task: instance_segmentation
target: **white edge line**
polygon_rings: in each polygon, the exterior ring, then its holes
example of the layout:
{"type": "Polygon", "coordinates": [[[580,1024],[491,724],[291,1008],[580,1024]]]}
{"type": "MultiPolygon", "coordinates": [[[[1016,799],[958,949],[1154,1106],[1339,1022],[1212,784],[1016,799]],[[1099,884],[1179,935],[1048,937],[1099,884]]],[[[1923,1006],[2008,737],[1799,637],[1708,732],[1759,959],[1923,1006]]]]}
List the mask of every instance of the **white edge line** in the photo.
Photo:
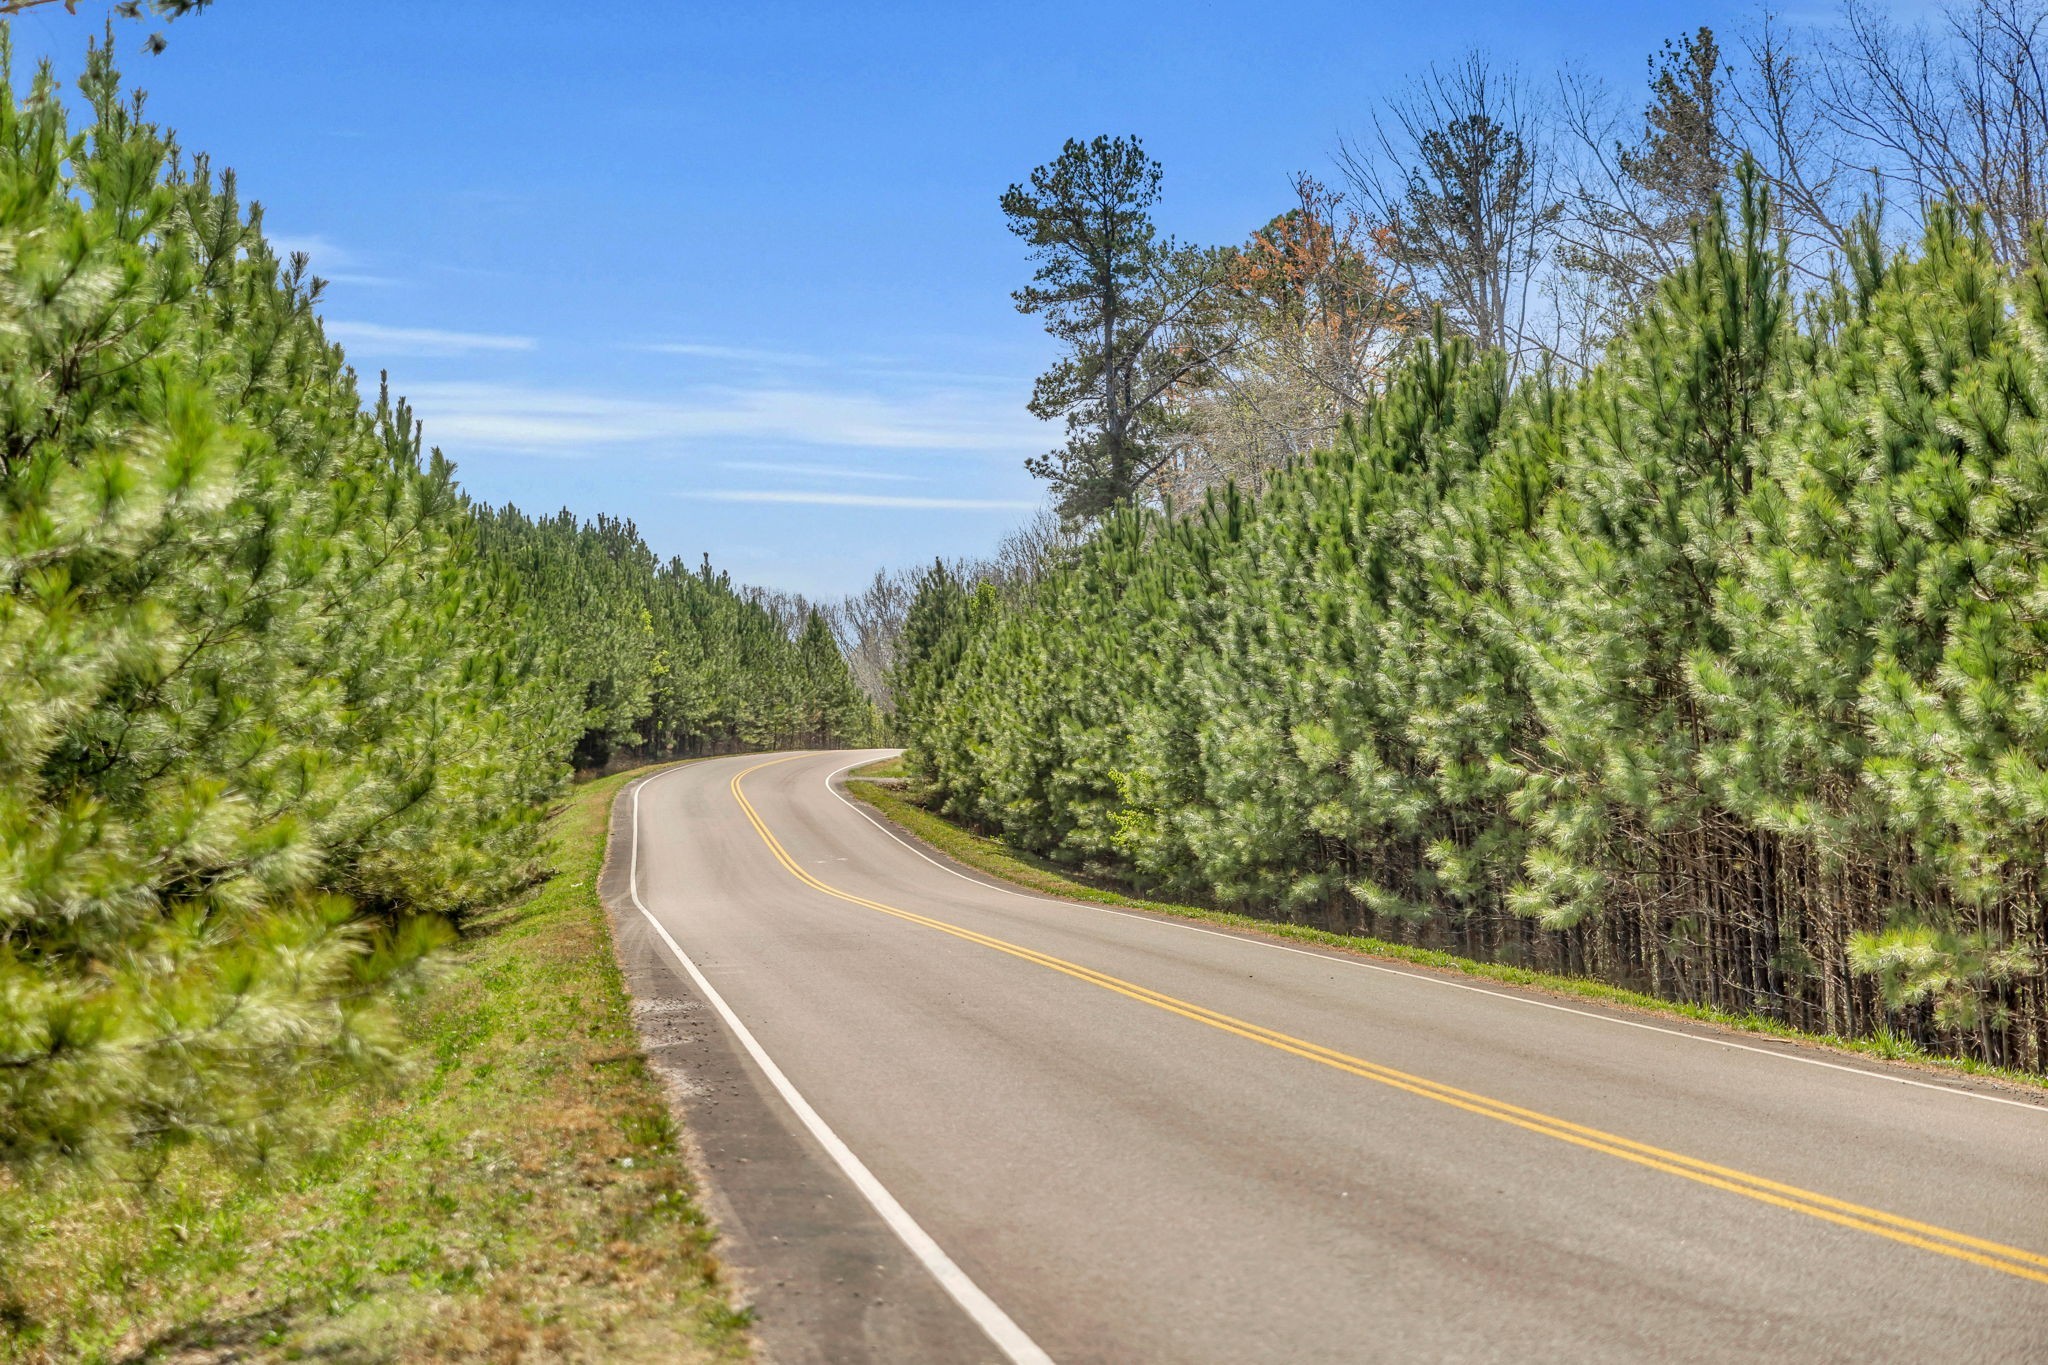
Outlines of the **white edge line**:
{"type": "Polygon", "coordinates": [[[826,787],[838,799],[900,845],[933,866],[980,887],[1040,903],[1087,910],[1316,959],[1338,965],[1373,971],[1413,981],[1486,995],[1493,998],[1695,1042],[1980,1101],[2015,1107],[2048,1115],[2048,1105],[1833,1062],[1787,1050],[1755,1046],[1716,1036],[1685,1031],[1448,979],[1433,973],[1407,970],[1334,952],[1324,952],[1272,942],[1249,933],[1229,933],[1174,919],[1034,893],[970,875],[932,857],[882,821],[874,813],[847,797],[834,780],[854,767],[877,760],[865,759],[844,765],[825,776],[826,787]]]}
{"type": "Polygon", "coordinates": [[[641,788],[667,773],[642,778],[633,785],[629,863],[629,890],[632,902],[670,950],[698,990],[708,1000],[790,1108],[911,1253],[1014,1365],[1055,1365],[1052,1360],[934,1241],[805,1099],[669,932],[641,901],[637,885],[638,819],[641,788]]]}

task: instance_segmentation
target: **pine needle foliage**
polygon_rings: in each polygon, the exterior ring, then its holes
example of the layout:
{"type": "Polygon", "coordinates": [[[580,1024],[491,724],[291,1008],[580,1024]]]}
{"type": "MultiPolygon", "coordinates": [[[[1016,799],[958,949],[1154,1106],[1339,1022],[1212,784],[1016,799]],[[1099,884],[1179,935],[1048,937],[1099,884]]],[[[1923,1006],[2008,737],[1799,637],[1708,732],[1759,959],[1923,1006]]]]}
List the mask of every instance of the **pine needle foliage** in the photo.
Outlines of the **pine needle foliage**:
{"type": "Polygon", "coordinates": [[[708,734],[749,742],[843,734],[867,715],[843,663],[805,622],[782,622],[722,579],[655,564],[628,525],[541,525],[473,508],[403,402],[364,394],[317,317],[319,288],[302,259],[279,260],[231,177],[183,154],[122,87],[105,46],[92,51],[81,84],[93,118],[75,130],[47,67],[18,92],[0,26],[0,1169],[21,1177],[56,1164],[117,1158],[144,1172],[181,1142],[261,1158],[331,1082],[394,1067],[403,1053],[387,1008],[463,918],[537,875],[541,822],[579,748],[679,747],[708,734]]]}
{"type": "Polygon", "coordinates": [[[2048,957],[2041,886],[2048,829],[2048,238],[2018,273],[2002,268],[1980,222],[1957,210],[1934,211],[1916,248],[1888,254],[1867,229],[1828,288],[1795,298],[1760,179],[1745,168],[1736,197],[1699,224],[1690,262],[1662,283],[1596,368],[1572,384],[1539,373],[1510,388],[1501,359],[1437,333],[1331,449],[1295,463],[1253,500],[1226,486],[1184,515],[1139,508],[1112,517],[1072,563],[1004,592],[929,574],[910,617],[897,683],[910,762],[943,810],[1056,860],[1236,909],[1572,974],[1844,1036],[1904,1035],[1935,1049],[2037,1071],[2048,1061],[2048,957]]]}
{"type": "Polygon", "coordinates": [[[814,610],[785,610],[765,595],[739,587],[705,560],[693,569],[677,558],[660,561],[630,521],[604,516],[582,524],[569,511],[534,520],[510,505],[476,511],[482,544],[491,558],[513,571],[522,589],[524,628],[547,645],[549,674],[563,687],[576,736],[571,759],[579,769],[596,769],[623,758],[672,758],[751,747],[832,747],[863,740],[877,720],[825,622],[814,610]]]}
{"type": "Polygon", "coordinates": [[[394,1054],[382,999],[446,932],[435,916],[495,897],[522,875],[542,797],[554,789],[545,688],[491,622],[503,618],[510,583],[473,563],[466,509],[443,460],[422,459],[406,412],[381,399],[366,412],[337,351],[324,342],[303,271],[274,257],[231,181],[178,154],[121,91],[105,49],[94,51],[82,84],[96,117],[88,134],[72,132],[46,69],[22,98],[0,97],[0,1163],[20,1167],[107,1150],[151,1151],[194,1137],[256,1152],[274,1137],[298,1093],[331,1066],[378,1066],[394,1054]]]}

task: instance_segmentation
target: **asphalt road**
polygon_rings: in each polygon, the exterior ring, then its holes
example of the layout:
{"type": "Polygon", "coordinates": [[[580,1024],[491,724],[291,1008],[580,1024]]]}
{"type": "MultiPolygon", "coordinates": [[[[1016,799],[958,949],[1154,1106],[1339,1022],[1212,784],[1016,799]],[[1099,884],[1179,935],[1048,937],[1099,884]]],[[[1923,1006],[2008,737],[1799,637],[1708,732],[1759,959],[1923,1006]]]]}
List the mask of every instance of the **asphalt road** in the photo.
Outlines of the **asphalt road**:
{"type": "Polygon", "coordinates": [[[2048,1360],[2048,1110],[2024,1093],[1233,933],[1018,893],[934,858],[832,790],[832,773],[878,753],[707,760],[634,784],[621,798],[607,885],[630,978],[709,1167],[714,1207],[771,1357],[785,1361],[1315,1362],[1391,1360],[2048,1360]]]}

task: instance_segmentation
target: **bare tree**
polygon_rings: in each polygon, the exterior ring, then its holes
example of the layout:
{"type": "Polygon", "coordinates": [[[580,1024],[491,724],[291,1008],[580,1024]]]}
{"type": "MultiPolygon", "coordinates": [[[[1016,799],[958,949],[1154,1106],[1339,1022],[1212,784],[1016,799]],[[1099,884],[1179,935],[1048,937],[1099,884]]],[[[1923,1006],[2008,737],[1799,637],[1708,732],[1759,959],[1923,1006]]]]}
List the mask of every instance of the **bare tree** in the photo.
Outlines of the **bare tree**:
{"type": "Polygon", "coordinates": [[[1060,566],[1069,562],[1088,538],[1087,533],[1050,509],[1043,509],[1001,541],[992,556],[963,567],[963,577],[978,581],[987,581],[1007,591],[1029,587],[1060,566]]]}
{"type": "Polygon", "coordinates": [[[1702,28],[1650,58],[1649,103],[1637,113],[1612,96],[1604,84],[1580,69],[1561,72],[1554,115],[1560,147],[1560,208],[1556,228],[1558,276],[1545,282],[1566,338],[1557,349],[1569,359],[1587,358],[1646,299],[1661,278],[1678,268],[1689,255],[1693,228],[1728,179],[1730,150],[1722,101],[1724,73],[1719,45],[1711,30],[1702,28]]]}
{"type": "Polygon", "coordinates": [[[1443,309],[1449,325],[1480,343],[1528,360],[1541,348],[1530,312],[1560,209],[1552,190],[1552,167],[1536,102],[1514,69],[1500,67],[1476,50],[1449,67],[1432,67],[1377,112],[1369,146],[1347,142],[1340,147],[1339,163],[1367,211],[1391,232],[1392,257],[1417,301],[1443,309]]]}
{"type": "Polygon", "coordinates": [[[767,612],[782,632],[794,641],[818,605],[801,593],[749,584],[739,591],[743,599],[767,612]]]}
{"type": "MultiPolygon", "coordinates": [[[[910,569],[877,571],[867,586],[832,603],[816,604],[860,688],[885,715],[894,711],[891,683],[905,626],[920,581],[933,570],[931,565],[910,569]]],[[[1086,538],[1048,507],[1003,539],[988,558],[940,561],[938,566],[962,584],[990,583],[1007,593],[1027,588],[1060,564],[1067,562],[1086,538]]],[[[776,599],[767,605],[793,620],[803,621],[813,606],[803,598],[780,594],[763,594],[776,599]]]]}
{"type": "Polygon", "coordinates": [[[821,609],[856,680],[866,696],[887,714],[892,708],[888,680],[895,663],[897,646],[915,589],[916,572],[878,570],[866,587],[821,609]]]}
{"type": "Polygon", "coordinates": [[[1982,209],[2000,258],[2012,265],[2023,261],[2029,231],[2048,214],[2048,78],[2041,49],[2048,10],[2041,0],[1970,0],[1945,6],[1938,26],[1903,27],[1862,0],[1847,0],[1840,34],[1831,42],[1823,100],[1829,119],[1868,149],[1873,171],[1909,191],[1915,206],[1944,197],[1982,209]]]}
{"type": "Polygon", "coordinates": [[[1862,60],[1851,51],[1858,21],[1872,34],[1874,20],[1849,18],[1838,33],[1791,29],[1768,11],[1728,52],[1707,28],[1666,46],[1651,62],[1650,100],[1639,116],[1583,71],[1561,76],[1556,114],[1563,186],[1557,274],[1544,281],[1564,327],[1590,353],[1690,251],[1690,229],[1741,161],[1749,159],[1771,192],[1775,220],[1786,237],[1791,265],[1809,280],[1824,277],[1855,237],[1859,218],[1885,208],[1880,165],[1902,158],[1870,141],[1867,115],[1852,113],[1862,60]]]}
{"type": "Polygon", "coordinates": [[[1776,15],[1766,12],[1754,29],[1743,36],[1740,61],[1732,65],[1726,89],[1728,156],[1730,164],[1748,155],[1770,189],[1776,221],[1789,240],[1791,266],[1809,278],[1821,277],[1849,246],[1860,214],[1882,208],[1881,186],[1867,151],[1830,114],[1828,93],[1837,84],[1825,43],[1787,28],[1776,15]]]}
{"type": "Polygon", "coordinates": [[[1744,58],[1727,87],[1729,150],[1754,157],[1771,187],[1780,222],[1795,244],[1792,263],[1813,277],[1851,246],[1861,217],[1891,215],[1900,228],[1912,228],[1926,203],[1946,198],[1982,210],[2000,259],[2017,266],[2024,258],[2029,233],[2048,213],[2048,74],[2041,45],[2048,36],[2048,4],[2041,0],[1952,0],[1931,24],[1903,25],[1865,0],[1845,0],[1839,23],[1826,30],[1795,32],[1769,14],[1744,43],[1744,58]]]}

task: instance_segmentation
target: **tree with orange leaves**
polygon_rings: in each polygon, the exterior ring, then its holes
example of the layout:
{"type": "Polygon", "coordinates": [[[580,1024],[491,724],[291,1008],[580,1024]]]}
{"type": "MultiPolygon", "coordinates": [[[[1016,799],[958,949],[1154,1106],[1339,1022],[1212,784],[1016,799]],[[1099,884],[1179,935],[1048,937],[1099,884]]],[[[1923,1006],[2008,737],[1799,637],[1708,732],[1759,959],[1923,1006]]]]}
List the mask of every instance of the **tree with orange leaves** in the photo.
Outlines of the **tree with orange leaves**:
{"type": "Polygon", "coordinates": [[[1229,478],[1254,489],[1291,458],[1334,442],[1345,414],[1357,411],[1379,390],[1390,362],[1420,323],[1419,313],[1388,267],[1389,239],[1351,206],[1344,196],[1303,173],[1295,180],[1296,204],[1254,232],[1244,244],[1223,252],[1218,308],[1235,336],[1226,361],[1175,392],[1183,436],[1177,458],[1156,476],[1160,492],[1187,506],[1201,489],[1229,478]]]}

